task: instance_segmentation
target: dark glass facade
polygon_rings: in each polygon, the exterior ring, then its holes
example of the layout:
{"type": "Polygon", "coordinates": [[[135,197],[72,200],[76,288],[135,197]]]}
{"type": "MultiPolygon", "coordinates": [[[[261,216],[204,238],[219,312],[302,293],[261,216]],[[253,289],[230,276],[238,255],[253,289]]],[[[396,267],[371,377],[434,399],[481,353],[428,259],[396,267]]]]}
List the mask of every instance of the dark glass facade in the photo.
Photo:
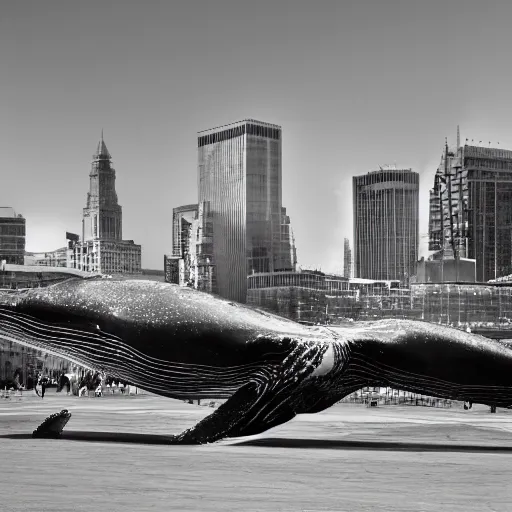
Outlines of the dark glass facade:
{"type": "Polygon", "coordinates": [[[20,215],[16,215],[13,209],[7,208],[0,208],[0,261],[5,260],[7,264],[11,264],[24,265],[24,260],[25,250],[26,220],[20,215]],[[3,216],[4,210],[9,216],[3,216]]]}

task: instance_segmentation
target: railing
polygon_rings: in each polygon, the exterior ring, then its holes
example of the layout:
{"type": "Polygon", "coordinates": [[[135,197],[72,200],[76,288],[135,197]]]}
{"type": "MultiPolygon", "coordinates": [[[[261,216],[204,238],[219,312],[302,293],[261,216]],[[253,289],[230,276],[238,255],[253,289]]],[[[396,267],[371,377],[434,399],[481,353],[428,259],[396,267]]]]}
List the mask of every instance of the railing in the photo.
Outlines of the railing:
{"type": "Polygon", "coordinates": [[[383,394],[360,392],[355,392],[343,398],[340,402],[343,403],[348,403],[368,405],[393,405],[416,406],[443,408],[451,408],[453,404],[453,400],[444,399],[413,394],[399,395],[389,393],[383,394]]]}

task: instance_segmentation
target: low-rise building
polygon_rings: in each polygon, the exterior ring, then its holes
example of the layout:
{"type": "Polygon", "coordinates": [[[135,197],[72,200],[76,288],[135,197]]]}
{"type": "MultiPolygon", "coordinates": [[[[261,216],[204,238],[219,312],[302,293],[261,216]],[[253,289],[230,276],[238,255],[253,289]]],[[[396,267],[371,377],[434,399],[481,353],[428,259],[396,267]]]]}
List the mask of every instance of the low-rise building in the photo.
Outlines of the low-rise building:
{"type": "Polygon", "coordinates": [[[8,264],[13,264],[24,265],[25,250],[26,220],[20,214],[16,214],[15,210],[10,207],[0,207],[0,265],[3,260],[8,264]]]}
{"type": "Polygon", "coordinates": [[[164,265],[166,281],[183,286],[188,286],[209,293],[216,293],[217,289],[215,264],[213,256],[213,225],[209,201],[204,201],[196,205],[189,205],[186,210],[175,209],[174,219],[179,219],[179,223],[175,221],[174,230],[179,229],[179,237],[174,236],[174,248],[175,254],[164,256],[164,265]],[[185,211],[189,213],[188,219],[182,215],[185,211]]]}
{"type": "Polygon", "coordinates": [[[47,252],[25,252],[25,256],[24,261],[25,265],[49,266],[52,267],[67,267],[68,253],[68,247],[63,247],[53,251],[47,252]]]}
{"type": "Polygon", "coordinates": [[[476,260],[464,258],[442,258],[427,260],[423,258],[417,263],[417,273],[413,282],[420,283],[438,283],[447,282],[470,283],[476,282],[476,260]]]}
{"type": "Polygon", "coordinates": [[[402,287],[399,280],[374,280],[359,278],[348,279],[342,276],[325,274],[318,271],[301,270],[297,272],[282,272],[254,274],[248,277],[247,303],[293,320],[305,323],[336,323],[350,319],[367,320],[396,316],[403,316],[403,311],[410,307],[410,289],[402,287]]]}
{"type": "Polygon", "coordinates": [[[137,244],[132,240],[107,240],[95,239],[85,241],[71,242],[67,262],[68,267],[78,269],[89,272],[100,272],[106,274],[141,274],[141,246],[137,244]]]}

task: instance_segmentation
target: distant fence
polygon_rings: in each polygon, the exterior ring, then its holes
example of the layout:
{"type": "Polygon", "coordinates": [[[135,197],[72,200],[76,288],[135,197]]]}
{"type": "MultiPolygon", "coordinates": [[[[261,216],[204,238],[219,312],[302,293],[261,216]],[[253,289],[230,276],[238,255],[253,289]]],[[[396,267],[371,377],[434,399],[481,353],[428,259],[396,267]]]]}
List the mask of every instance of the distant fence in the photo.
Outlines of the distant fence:
{"type": "Polygon", "coordinates": [[[345,403],[361,404],[366,405],[393,405],[416,406],[442,408],[451,408],[455,401],[433,397],[386,388],[386,392],[368,391],[368,387],[355,392],[343,398],[340,402],[345,403]]]}

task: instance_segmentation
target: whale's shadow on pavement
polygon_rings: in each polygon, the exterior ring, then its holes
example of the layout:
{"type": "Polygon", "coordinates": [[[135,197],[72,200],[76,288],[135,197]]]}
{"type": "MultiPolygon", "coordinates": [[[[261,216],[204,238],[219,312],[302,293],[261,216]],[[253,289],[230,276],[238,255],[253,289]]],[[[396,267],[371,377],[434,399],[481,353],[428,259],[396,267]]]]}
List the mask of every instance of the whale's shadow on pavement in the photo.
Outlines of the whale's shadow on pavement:
{"type": "MultiPolygon", "coordinates": [[[[226,445],[235,449],[239,447],[254,447],[300,449],[324,449],[382,451],[435,452],[512,453],[512,446],[500,445],[440,443],[397,442],[324,439],[292,438],[270,437],[257,437],[259,438],[228,439],[226,445]]],[[[152,434],[105,432],[66,431],[57,439],[49,439],[55,441],[77,441],[164,445],[173,445],[172,436],[152,434]]],[[[31,434],[2,434],[0,439],[33,439],[31,434]]]]}
{"type": "Polygon", "coordinates": [[[263,438],[244,440],[238,443],[233,443],[234,446],[250,446],[269,447],[295,449],[329,449],[352,450],[362,450],[379,451],[377,450],[420,452],[428,451],[435,452],[467,452],[512,453],[512,446],[499,445],[439,443],[399,442],[377,441],[322,439],[292,438],[270,438],[263,438]]]}

